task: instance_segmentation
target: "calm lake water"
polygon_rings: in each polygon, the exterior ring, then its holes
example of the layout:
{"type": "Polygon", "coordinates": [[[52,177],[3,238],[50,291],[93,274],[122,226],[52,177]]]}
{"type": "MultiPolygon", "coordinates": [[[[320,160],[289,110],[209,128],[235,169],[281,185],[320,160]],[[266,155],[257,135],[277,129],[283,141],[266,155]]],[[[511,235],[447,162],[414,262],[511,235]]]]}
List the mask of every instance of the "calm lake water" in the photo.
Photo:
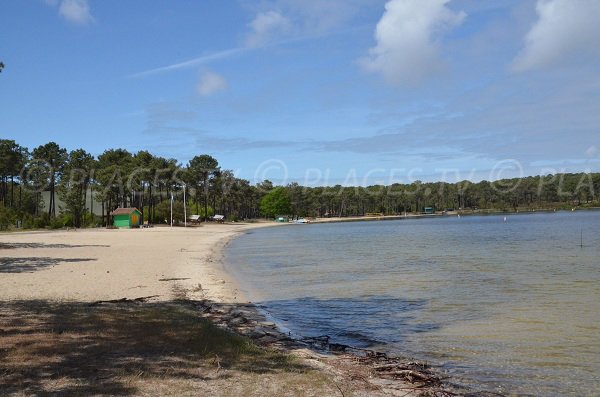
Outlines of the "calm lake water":
{"type": "Polygon", "coordinates": [[[333,341],[399,353],[439,365],[457,381],[480,389],[516,395],[553,396],[600,396],[600,211],[517,214],[501,216],[446,217],[389,221],[285,226],[256,230],[233,241],[227,251],[227,268],[239,280],[251,299],[260,304],[284,327],[301,336],[331,335],[333,341]],[[579,245],[583,231],[583,248],[579,245]]]}

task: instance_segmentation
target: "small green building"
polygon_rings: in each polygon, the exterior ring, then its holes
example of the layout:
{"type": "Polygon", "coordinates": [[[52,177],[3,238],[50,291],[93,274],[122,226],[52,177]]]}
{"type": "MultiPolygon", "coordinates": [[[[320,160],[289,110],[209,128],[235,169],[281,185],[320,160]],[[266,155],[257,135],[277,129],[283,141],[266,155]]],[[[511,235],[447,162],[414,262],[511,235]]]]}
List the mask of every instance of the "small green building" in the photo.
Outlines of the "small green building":
{"type": "Polygon", "coordinates": [[[435,211],[434,207],[425,207],[423,213],[426,214],[434,214],[435,212],[435,211]]]}
{"type": "Polygon", "coordinates": [[[113,225],[118,228],[125,228],[140,227],[142,213],[136,208],[118,208],[110,213],[113,217],[113,225]]]}

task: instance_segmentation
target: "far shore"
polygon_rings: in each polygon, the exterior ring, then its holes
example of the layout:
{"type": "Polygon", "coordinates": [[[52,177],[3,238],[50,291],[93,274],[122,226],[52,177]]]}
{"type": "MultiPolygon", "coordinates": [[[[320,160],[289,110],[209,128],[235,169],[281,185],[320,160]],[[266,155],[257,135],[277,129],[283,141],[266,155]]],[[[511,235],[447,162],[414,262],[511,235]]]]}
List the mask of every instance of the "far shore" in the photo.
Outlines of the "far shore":
{"type": "Polygon", "coordinates": [[[375,215],[332,217],[309,217],[305,218],[311,223],[329,223],[350,222],[373,221],[398,220],[405,219],[419,219],[445,217],[470,216],[519,215],[537,213],[558,212],[562,211],[566,212],[577,211],[600,210],[600,207],[573,207],[571,210],[547,208],[511,210],[466,210],[438,211],[430,214],[420,213],[411,213],[392,215],[375,215]]]}

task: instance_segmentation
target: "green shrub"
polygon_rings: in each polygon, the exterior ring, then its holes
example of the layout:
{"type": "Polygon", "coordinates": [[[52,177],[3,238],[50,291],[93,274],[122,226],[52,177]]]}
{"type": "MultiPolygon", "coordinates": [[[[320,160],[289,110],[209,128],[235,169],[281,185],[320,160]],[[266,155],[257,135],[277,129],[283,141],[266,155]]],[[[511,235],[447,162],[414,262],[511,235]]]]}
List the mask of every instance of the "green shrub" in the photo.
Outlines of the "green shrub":
{"type": "Polygon", "coordinates": [[[14,212],[7,208],[2,204],[0,204],[0,230],[6,230],[13,224],[14,220],[14,212]]]}
{"type": "Polygon", "coordinates": [[[69,213],[64,213],[66,214],[62,214],[59,218],[61,219],[63,226],[64,227],[74,227],[74,220],[73,215],[69,213]]]}
{"type": "Polygon", "coordinates": [[[35,220],[33,216],[29,214],[25,213],[20,218],[22,222],[22,228],[25,229],[31,229],[35,227],[35,220]]]}
{"type": "Polygon", "coordinates": [[[68,214],[61,214],[49,222],[49,228],[52,229],[59,229],[65,227],[73,227],[73,220],[72,215],[68,214]]]}
{"type": "Polygon", "coordinates": [[[82,226],[87,227],[96,227],[98,226],[100,222],[95,215],[88,213],[86,213],[83,218],[83,222],[82,226]]]}
{"type": "Polygon", "coordinates": [[[62,217],[56,217],[50,221],[48,227],[51,229],[60,229],[64,226],[63,221],[61,218],[62,217]]]}
{"type": "MultiPolygon", "coordinates": [[[[155,215],[153,219],[154,223],[170,223],[171,211],[171,205],[170,201],[166,200],[155,206],[155,215]]],[[[175,201],[173,204],[173,220],[175,224],[184,222],[184,209],[182,201],[175,201]]],[[[187,212],[188,216],[192,214],[188,205],[187,212]]]]}
{"type": "Polygon", "coordinates": [[[34,223],[33,227],[36,228],[45,228],[49,226],[50,222],[50,218],[48,214],[47,213],[43,213],[43,214],[39,216],[34,218],[34,223]]]}

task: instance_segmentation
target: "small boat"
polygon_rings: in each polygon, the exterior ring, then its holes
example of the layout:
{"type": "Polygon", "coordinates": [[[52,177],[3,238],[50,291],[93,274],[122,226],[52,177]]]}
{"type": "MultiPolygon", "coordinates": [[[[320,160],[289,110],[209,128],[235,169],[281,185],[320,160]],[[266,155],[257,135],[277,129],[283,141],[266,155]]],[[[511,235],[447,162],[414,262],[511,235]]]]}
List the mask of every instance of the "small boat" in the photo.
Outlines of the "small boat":
{"type": "Polygon", "coordinates": [[[295,220],[291,223],[300,224],[306,224],[310,223],[310,221],[303,218],[299,218],[295,220]]]}

